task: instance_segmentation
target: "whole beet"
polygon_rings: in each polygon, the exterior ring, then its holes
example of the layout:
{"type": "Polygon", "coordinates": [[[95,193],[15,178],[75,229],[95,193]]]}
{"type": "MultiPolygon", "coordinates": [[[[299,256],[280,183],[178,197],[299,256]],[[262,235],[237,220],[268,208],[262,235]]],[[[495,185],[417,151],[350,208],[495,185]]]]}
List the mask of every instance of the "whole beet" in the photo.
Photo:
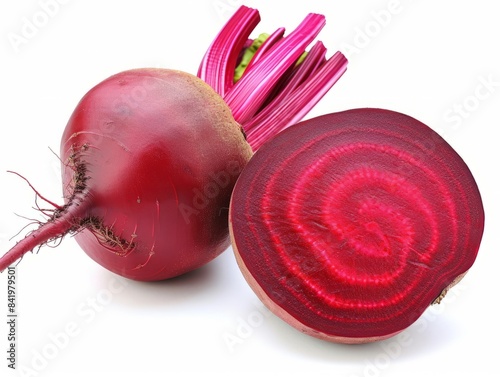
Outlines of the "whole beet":
{"type": "Polygon", "coordinates": [[[61,142],[62,179],[65,204],[54,208],[49,219],[17,244],[0,259],[0,271],[4,269],[27,252],[38,246],[72,233],[83,250],[95,261],[109,270],[127,278],[145,281],[160,280],[176,276],[197,268],[212,260],[229,246],[228,223],[228,208],[232,189],[240,172],[253,154],[239,125],[233,118],[227,105],[210,86],[195,76],[179,71],[163,69],[135,69],[114,75],[95,86],[84,96],[74,111],[63,134],[61,142]]]}

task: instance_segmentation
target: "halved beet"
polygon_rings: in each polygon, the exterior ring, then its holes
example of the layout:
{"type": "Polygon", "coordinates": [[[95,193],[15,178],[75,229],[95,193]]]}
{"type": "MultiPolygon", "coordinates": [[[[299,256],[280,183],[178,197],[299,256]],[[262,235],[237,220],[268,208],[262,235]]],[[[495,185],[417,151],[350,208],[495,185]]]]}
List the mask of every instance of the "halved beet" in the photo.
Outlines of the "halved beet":
{"type": "Polygon", "coordinates": [[[480,193],[468,167],[451,146],[429,127],[407,115],[383,109],[356,109],[322,116],[302,122],[284,131],[256,152],[239,178],[232,195],[230,210],[230,230],[237,261],[247,281],[270,310],[297,329],[319,338],[342,343],[362,343],[388,338],[408,327],[432,304],[440,301],[449,288],[458,282],[474,263],[483,233],[484,215],[480,193]]]}

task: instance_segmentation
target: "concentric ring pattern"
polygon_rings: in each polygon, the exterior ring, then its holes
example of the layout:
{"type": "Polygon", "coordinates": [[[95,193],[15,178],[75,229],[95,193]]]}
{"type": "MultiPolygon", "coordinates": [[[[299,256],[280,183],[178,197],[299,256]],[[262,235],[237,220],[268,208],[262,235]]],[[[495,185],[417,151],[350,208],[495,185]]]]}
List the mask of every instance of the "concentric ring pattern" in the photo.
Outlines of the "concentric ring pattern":
{"type": "Polygon", "coordinates": [[[439,136],[424,124],[403,114],[381,109],[357,109],[323,116],[300,123],[284,131],[257,151],[241,175],[233,193],[230,212],[233,241],[241,263],[271,301],[307,327],[328,335],[357,338],[382,336],[400,331],[412,324],[455,278],[469,269],[476,258],[484,227],[484,213],[478,188],[467,166],[457,153],[439,136]]]}

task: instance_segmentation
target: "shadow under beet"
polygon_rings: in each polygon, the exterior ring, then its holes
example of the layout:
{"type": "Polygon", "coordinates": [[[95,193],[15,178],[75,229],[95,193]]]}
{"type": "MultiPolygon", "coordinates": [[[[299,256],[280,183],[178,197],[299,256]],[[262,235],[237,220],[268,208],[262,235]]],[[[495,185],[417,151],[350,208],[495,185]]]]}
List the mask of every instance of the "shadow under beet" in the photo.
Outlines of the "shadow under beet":
{"type": "MultiPolygon", "coordinates": [[[[220,257],[198,269],[176,277],[165,280],[152,282],[143,282],[131,280],[113,274],[113,279],[119,279],[121,283],[125,286],[123,292],[116,296],[114,300],[114,305],[119,305],[127,307],[126,309],[137,309],[144,310],[165,308],[167,310],[175,309],[179,305],[197,305],[201,308],[212,301],[216,295],[224,278],[221,274],[220,257]]],[[[110,272],[103,270],[104,279],[109,279],[110,272]]]]}
{"type": "Polygon", "coordinates": [[[352,345],[335,343],[318,339],[300,332],[293,328],[277,317],[273,316],[266,320],[266,330],[275,332],[272,337],[277,347],[284,348],[293,352],[299,357],[334,365],[342,364],[360,375],[365,375],[365,369],[374,368],[381,370],[398,363],[405,363],[413,360],[425,358],[426,355],[432,354],[457,340],[460,336],[460,329],[455,326],[453,322],[444,316],[436,317],[424,314],[418,321],[404,331],[386,340],[363,344],[352,345]]]}

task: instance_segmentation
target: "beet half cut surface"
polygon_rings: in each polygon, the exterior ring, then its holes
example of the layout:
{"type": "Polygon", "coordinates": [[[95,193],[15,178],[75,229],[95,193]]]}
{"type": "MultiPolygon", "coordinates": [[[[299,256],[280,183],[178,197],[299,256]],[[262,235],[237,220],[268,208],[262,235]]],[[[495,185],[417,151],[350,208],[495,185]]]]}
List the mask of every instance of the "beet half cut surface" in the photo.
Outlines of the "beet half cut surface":
{"type": "Polygon", "coordinates": [[[474,179],[466,164],[445,140],[421,122],[404,114],[382,109],[355,109],[322,116],[302,122],[284,131],[257,151],[241,174],[233,192],[230,208],[230,230],[237,261],[247,281],[266,306],[285,321],[305,333],[326,340],[344,343],[363,343],[387,338],[400,332],[417,320],[429,305],[440,301],[449,288],[459,281],[475,261],[483,233],[484,215],[481,197],[474,179]]]}

